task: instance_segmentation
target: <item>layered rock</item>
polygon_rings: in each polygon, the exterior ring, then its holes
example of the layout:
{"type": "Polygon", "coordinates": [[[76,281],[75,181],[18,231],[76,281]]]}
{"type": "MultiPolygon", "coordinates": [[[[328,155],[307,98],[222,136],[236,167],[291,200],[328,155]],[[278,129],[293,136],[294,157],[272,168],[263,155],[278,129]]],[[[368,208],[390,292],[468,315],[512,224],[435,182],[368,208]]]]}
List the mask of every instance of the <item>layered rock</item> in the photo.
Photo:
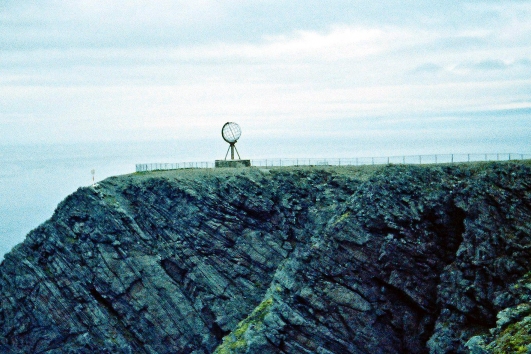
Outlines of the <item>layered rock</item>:
{"type": "Polygon", "coordinates": [[[396,166],[349,168],[345,167],[213,170],[142,173],[110,178],[95,188],[82,188],[61,202],[52,218],[30,233],[24,242],[8,254],[0,266],[0,347],[4,352],[21,353],[101,352],[118,353],[397,353],[501,352],[530,345],[527,329],[530,319],[531,221],[531,169],[528,163],[492,163],[444,166],[396,166]]]}

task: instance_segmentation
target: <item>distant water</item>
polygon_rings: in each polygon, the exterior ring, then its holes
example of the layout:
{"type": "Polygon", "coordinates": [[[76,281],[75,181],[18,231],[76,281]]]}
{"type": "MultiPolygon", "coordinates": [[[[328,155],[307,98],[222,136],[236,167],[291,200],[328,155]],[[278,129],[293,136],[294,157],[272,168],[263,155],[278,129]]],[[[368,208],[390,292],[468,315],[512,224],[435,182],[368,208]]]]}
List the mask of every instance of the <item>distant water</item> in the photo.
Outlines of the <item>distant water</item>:
{"type": "Polygon", "coordinates": [[[167,141],[166,142],[132,143],[107,143],[56,145],[34,145],[0,146],[0,260],[14,246],[22,241],[27,233],[51,217],[58,203],[82,186],[89,186],[92,182],[91,170],[95,168],[95,180],[99,181],[111,176],[131,173],[135,172],[135,163],[158,162],[212,161],[217,157],[211,153],[212,144],[188,142],[167,141]],[[205,156],[213,156],[206,160],[205,156]]]}

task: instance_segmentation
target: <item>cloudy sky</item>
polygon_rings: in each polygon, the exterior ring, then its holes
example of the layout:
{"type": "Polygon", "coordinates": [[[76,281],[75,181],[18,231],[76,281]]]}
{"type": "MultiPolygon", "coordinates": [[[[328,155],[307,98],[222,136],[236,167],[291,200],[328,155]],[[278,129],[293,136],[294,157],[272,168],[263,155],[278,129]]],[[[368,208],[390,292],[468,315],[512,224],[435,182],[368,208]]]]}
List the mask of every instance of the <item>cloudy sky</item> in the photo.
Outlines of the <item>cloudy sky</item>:
{"type": "Polygon", "coordinates": [[[1,0],[0,5],[0,130],[4,144],[111,141],[140,141],[218,137],[221,126],[226,121],[238,121],[248,139],[284,139],[296,142],[299,146],[338,142],[360,142],[374,149],[374,154],[397,153],[496,152],[529,152],[531,112],[531,1],[358,1],[204,0],[190,1],[98,0],[62,1],[1,0]]]}

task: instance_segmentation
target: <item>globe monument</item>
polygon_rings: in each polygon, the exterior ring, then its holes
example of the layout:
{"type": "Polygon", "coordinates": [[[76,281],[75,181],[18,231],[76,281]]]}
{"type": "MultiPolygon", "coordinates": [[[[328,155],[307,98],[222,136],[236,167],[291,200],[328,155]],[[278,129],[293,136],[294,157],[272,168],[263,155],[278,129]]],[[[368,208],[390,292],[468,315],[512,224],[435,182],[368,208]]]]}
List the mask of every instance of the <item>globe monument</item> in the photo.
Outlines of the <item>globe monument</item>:
{"type": "Polygon", "coordinates": [[[241,135],[241,128],[237,123],[233,122],[228,122],[223,125],[221,132],[222,137],[229,145],[224,160],[215,160],[215,167],[250,167],[250,160],[242,160],[236,147],[236,144],[241,135]],[[230,150],[230,160],[227,160],[227,157],[230,150]],[[235,160],[235,152],[239,158],[235,160]]]}

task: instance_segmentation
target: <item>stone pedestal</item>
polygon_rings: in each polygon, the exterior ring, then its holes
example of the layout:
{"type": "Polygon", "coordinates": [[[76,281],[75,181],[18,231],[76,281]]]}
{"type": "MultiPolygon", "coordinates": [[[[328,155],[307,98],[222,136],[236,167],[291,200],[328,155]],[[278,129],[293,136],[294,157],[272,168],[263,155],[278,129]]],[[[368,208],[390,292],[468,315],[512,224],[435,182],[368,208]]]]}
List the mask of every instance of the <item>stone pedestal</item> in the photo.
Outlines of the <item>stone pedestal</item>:
{"type": "Polygon", "coordinates": [[[215,162],[215,166],[216,168],[220,168],[224,167],[233,168],[250,167],[252,165],[251,164],[250,160],[216,160],[215,162]]]}

